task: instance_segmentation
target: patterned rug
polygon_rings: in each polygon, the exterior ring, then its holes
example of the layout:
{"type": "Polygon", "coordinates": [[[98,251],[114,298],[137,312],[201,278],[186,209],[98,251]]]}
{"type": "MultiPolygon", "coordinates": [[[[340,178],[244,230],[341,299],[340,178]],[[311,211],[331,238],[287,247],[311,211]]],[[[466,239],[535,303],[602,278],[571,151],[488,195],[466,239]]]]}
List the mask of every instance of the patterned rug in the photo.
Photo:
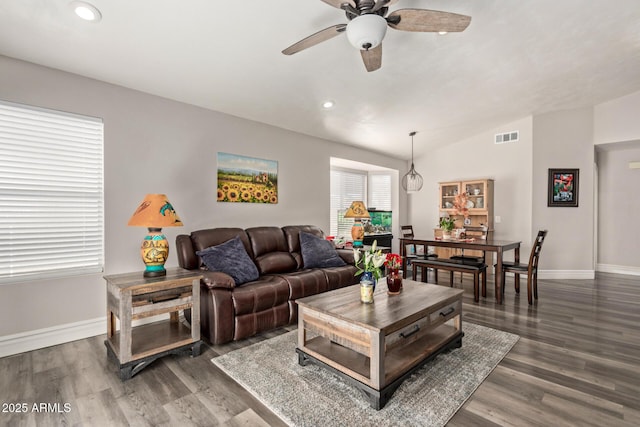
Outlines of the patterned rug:
{"type": "Polygon", "coordinates": [[[462,347],[441,354],[417,371],[398,388],[384,408],[379,411],[371,408],[366,398],[360,391],[329,371],[313,364],[300,367],[296,351],[297,331],[292,331],[271,339],[213,358],[212,362],[249,391],[289,425],[296,426],[444,426],[510,350],[520,338],[516,335],[464,322],[462,347]]]}

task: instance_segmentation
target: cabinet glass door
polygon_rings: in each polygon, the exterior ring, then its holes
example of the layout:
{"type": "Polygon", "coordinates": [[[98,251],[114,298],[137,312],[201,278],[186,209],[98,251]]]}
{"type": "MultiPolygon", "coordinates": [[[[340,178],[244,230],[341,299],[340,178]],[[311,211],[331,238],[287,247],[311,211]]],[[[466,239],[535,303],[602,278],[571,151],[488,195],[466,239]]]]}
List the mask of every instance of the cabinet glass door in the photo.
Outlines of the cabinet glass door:
{"type": "Polygon", "coordinates": [[[486,209],[486,181],[471,181],[469,182],[465,182],[463,183],[466,194],[467,192],[467,197],[468,201],[467,206],[470,209],[486,209]]]}
{"type": "Polygon", "coordinates": [[[442,183],[440,186],[440,210],[453,210],[454,206],[455,196],[459,194],[460,190],[460,183],[442,183]]]}

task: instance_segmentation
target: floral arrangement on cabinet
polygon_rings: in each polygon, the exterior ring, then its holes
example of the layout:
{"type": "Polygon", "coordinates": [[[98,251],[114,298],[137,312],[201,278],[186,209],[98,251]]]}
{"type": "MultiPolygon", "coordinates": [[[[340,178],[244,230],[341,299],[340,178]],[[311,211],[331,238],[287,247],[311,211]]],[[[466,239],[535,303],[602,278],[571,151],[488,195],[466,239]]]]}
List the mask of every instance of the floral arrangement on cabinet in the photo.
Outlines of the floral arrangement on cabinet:
{"type": "Polygon", "coordinates": [[[468,193],[464,192],[455,196],[453,204],[456,214],[464,216],[465,219],[469,216],[468,201],[468,193]]]}
{"type": "Polygon", "coordinates": [[[455,227],[455,219],[451,217],[441,217],[439,223],[440,228],[445,231],[450,233],[455,227]]]}

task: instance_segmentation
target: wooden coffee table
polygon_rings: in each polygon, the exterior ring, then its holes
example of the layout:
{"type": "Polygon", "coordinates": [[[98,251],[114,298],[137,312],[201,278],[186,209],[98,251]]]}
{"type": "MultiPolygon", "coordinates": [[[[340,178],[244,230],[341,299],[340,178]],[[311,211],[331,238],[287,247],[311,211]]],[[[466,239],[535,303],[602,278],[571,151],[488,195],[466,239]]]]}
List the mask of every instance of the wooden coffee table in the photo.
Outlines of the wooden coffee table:
{"type": "Polygon", "coordinates": [[[303,366],[310,362],[320,365],[336,373],[365,392],[372,407],[379,410],[384,406],[401,383],[417,369],[443,351],[461,346],[463,334],[461,328],[462,300],[463,290],[418,282],[404,279],[403,290],[399,295],[387,295],[386,284],[382,283],[376,289],[373,305],[360,303],[359,285],[352,286],[296,300],[298,307],[298,347],[299,363],[303,366]]]}

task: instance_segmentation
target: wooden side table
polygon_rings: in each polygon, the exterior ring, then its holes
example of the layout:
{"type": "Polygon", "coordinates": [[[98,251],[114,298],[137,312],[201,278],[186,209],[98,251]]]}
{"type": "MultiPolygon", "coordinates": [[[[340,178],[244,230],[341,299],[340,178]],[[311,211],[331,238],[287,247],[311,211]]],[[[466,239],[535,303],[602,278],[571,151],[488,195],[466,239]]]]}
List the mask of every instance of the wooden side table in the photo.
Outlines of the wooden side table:
{"type": "Polygon", "coordinates": [[[145,278],[141,272],[103,276],[107,283],[107,338],[105,342],[108,356],[118,364],[121,379],[125,380],[130,378],[155,360],[169,354],[180,354],[190,352],[193,357],[198,356],[201,350],[200,329],[199,287],[201,275],[196,272],[175,268],[167,270],[166,276],[149,278],[145,278]],[[131,321],[168,313],[170,319],[133,327],[131,321]],[[191,328],[179,322],[179,311],[191,308],[191,328]],[[120,321],[120,327],[117,331],[116,318],[120,321]]]}

